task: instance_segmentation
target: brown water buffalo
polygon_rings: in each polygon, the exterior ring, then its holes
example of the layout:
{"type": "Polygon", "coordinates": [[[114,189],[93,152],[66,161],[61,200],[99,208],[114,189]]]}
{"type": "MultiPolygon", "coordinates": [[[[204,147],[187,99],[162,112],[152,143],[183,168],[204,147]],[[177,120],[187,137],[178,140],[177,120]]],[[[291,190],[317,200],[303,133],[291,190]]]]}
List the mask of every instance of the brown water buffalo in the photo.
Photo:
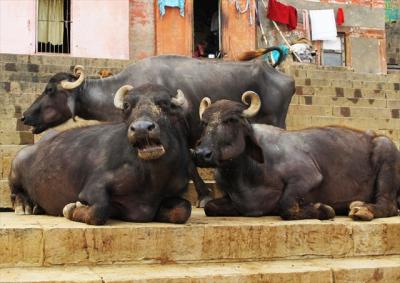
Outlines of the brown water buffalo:
{"type": "Polygon", "coordinates": [[[135,222],[156,221],[179,223],[185,223],[191,212],[191,203],[179,197],[187,187],[189,179],[189,165],[191,161],[186,137],[187,125],[184,117],[187,110],[187,101],[184,94],[180,91],[176,94],[162,86],[149,84],[131,90],[130,86],[123,86],[115,95],[115,105],[122,110],[123,122],[78,128],[62,132],[21,150],[14,159],[9,179],[15,212],[25,214],[44,212],[51,215],[63,215],[72,220],[97,225],[104,224],[109,217],[135,222]]]}
{"type": "Polygon", "coordinates": [[[348,128],[335,126],[312,128],[296,131],[287,131],[270,125],[250,124],[247,119],[255,115],[260,107],[259,96],[253,92],[246,92],[243,96],[243,103],[247,97],[253,98],[249,108],[244,104],[227,100],[220,100],[213,104],[206,98],[201,102],[200,113],[205,128],[194,154],[198,165],[216,167],[216,183],[226,193],[226,197],[209,201],[205,207],[205,213],[209,216],[259,216],[279,213],[282,218],[287,220],[315,218],[320,219],[329,219],[334,217],[336,213],[347,213],[355,220],[366,220],[397,215],[398,211],[396,199],[400,185],[400,158],[398,150],[391,140],[384,136],[377,135],[370,131],[365,132],[348,128]]]}

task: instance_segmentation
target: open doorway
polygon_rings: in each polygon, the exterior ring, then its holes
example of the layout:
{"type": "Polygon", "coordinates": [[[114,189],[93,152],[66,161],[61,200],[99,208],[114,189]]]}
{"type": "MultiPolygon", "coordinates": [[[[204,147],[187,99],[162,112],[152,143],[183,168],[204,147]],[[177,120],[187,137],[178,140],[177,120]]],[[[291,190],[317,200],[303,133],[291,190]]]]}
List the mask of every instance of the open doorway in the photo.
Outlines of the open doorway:
{"type": "Polygon", "coordinates": [[[194,0],[193,12],[194,18],[194,29],[193,35],[194,49],[193,56],[198,57],[219,58],[221,53],[220,38],[220,14],[219,10],[220,5],[219,0],[194,0]]]}

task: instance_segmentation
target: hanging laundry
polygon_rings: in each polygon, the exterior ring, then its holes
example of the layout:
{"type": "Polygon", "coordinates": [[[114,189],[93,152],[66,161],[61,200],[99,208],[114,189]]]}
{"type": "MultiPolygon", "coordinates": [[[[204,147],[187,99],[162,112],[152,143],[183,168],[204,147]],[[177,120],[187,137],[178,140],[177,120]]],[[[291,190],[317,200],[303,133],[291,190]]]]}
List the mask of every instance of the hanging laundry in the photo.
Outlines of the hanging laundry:
{"type": "Polygon", "coordinates": [[[179,7],[180,9],[180,15],[183,16],[184,16],[185,2],[185,0],[158,0],[158,4],[160,12],[160,14],[162,17],[165,13],[165,8],[166,6],[171,7],[179,7]]]}
{"type": "Polygon", "coordinates": [[[337,36],[336,22],[333,9],[326,10],[313,10],[309,11],[311,23],[311,28],[312,40],[335,40],[337,36]]]}
{"type": "Polygon", "coordinates": [[[267,18],[268,18],[273,21],[287,25],[289,30],[291,30],[296,29],[297,25],[297,11],[294,7],[289,5],[285,5],[275,0],[269,0],[268,5],[267,14],[267,18]]]}
{"type": "Polygon", "coordinates": [[[339,26],[343,24],[344,22],[344,12],[342,8],[338,8],[337,13],[336,22],[338,26],[339,24],[339,26]]]}

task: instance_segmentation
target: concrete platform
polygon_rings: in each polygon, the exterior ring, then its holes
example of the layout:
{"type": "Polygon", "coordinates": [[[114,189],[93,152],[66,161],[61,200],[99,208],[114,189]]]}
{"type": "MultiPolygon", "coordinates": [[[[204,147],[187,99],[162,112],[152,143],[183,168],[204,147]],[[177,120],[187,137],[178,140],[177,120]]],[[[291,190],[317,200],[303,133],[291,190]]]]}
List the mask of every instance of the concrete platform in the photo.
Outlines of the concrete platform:
{"type": "Polygon", "coordinates": [[[205,217],[202,209],[194,209],[191,219],[184,225],[179,225],[156,223],[130,223],[110,220],[105,226],[92,226],[67,220],[61,217],[16,215],[12,213],[0,213],[0,246],[3,250],[0,254],[0,267],[69,265],[159,263],[189,263],[212,262],[257,261],[276,259],[296,259],[333,257],[340,258],[366,256],[400,255],[400,217],[377,219],[370,222],[355,222],[346,217],[338,217],[333,221],[306,220],[296,221],[284,221],[277,217],[243,218],[245,217],[217,218],[205,217]]]}
{"type": "Polygon", "coordinates": [[[317,282],[345,283],[352,282],[400,282],[400,256],[390,256],[388,257],[367,257],[347,259],[323,259],[280,261],[225,263],[178,264],[148,265],[119,265],[93,266],[28,268],[8,268],[0,269],[0,283],[24,282],[97,282],[101,283],[110,282],[167,282],[172,283],[193,282],[223,282],[227,283],[252,282],[286,283],[317,282]]]}

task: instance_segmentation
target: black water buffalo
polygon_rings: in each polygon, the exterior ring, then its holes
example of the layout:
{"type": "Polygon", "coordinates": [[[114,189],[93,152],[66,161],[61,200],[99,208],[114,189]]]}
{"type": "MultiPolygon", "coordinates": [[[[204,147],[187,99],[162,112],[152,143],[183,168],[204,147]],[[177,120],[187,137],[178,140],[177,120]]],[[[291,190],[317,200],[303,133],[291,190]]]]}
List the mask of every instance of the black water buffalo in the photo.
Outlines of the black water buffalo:
{"type": "Polygon", "coordinates": [[[184,223],[190,215],[191,203],[179,197],[186,188],[189,180],[188,167],[191,161],[185,133],[187,126],[184,119],[184,113],[187,109],[187,100],[180,90],[176,96],[163,86],[149,84],[131,90],[130,86],[121,87],[115,97],[116,106],[122,109],[124,122],[77,128],[62,132],[21,150],[14,159],[9,179],[12,192],[12,199],[16,213],[36,213],[42,210],[49,215],[63,215],[72,220],[97,225],[104,224],[109,217],[130,221],[142,222],[155,220],[163,222],[184,223]]]}
{"type": "MultiPolygon", "coordinates": [[[[236,62],[213,62],[177,56],[158,56],[148,58],[140,61],[114,76],[103,79],[86,79],[82,67],[77,67],[74,75],[67,73],[59,73],[52,77],[43,92],[36,100],[23,114],[22,120],[25,124],[33,126],[33,133],[40,133],[45,130],[63,123],[76,115],[84,119],[88,119],[104,121],[117,121],[121,119],[119,113],[113,104],[113,94],[121,85],[128,84],[135,86],[153,82],[163,85],[172,90],[182,89],[188,100],[188,113],[186,117],[190,127],[188,133],[189,145],[193,147],[200,136],[201,129],[197,113],[200,101],[203,97],[208,96],[215,100],[222,98],[240,101],[241,94],[246,90],[252,90],[261,94],[262,106],[254,121],[270,124],[284,128],[288,107],[295,90],[293,79],[276,70],[264,61],[236,62]]],[[[192,177],[200,200],[198,204],[202,206],[209,198],[209,190],[193,167],[192,177]]],[[[270,47],[265,52],[276,50],[281,52],[280,48],[270,47]]]]}
{"type": "Polygon", "coordinates": [[[298,131],[287,131],[273,126],[258,124],[249,124],[247,118],[254,116],[260,108],[260,100],[255,92],[247,92],[243,97],[252,96],[252,102],[249,108],[243,104],[227,100],[221,100],[212,104],[208,98],[203,99],[200,109],[200,115],[205,126],[204,132],[195,151],[195,155],[198,165],[217,167],[216,180],[219,187],[226,193],[225,197],[208,202],[205,208],[205,213],[210,216],[259,216],[279,213],[284,220],[313,218],[328,219],[335,217],[335,211],[340,214],[349,212],[349,216],[356,220],[366,220],[397,215],[396,195],[400,185],[400,157],[397,149],[391,140],[384,136],[377,135],[369,131],[365,132],[338,126],[305,129],[298,131]]]}

